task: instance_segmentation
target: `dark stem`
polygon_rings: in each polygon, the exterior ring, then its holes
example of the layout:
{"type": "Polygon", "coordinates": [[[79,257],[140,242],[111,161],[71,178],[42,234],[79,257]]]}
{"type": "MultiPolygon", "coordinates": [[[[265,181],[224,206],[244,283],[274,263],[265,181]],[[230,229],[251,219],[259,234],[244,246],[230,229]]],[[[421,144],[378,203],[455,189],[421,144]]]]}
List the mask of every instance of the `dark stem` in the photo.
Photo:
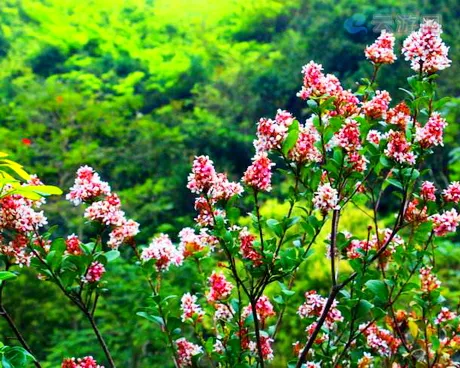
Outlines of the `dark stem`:
{"type": "Polygon", "coordinates": [[[259,321],[258,319],[256,306],[257,300],[258,299],[254,300],[251,298],[250,302],[253,316],[254,320],[255,334],[256,338],[257,350],[258,350],[259,360],[261,368],[264,368],[264,361],[263,357],[262,346],[260,336],[260,332],[259,321]]]}
{"type": "MultiPolygon", "coordinates": [[[[36,360],[35,355],[23,336],[14,322],[12,318],[5,308],[3,304],[3,293],[5,286],[5,281],[0,283],[0,314],[7,322],[9,326],[24,349],[34,357],[34,364],[37,368],[41,368],[41,364],[36,360]]],[[[9,264],[8,263],[5,268],[6,272],[9,268],[9,264]]]]}

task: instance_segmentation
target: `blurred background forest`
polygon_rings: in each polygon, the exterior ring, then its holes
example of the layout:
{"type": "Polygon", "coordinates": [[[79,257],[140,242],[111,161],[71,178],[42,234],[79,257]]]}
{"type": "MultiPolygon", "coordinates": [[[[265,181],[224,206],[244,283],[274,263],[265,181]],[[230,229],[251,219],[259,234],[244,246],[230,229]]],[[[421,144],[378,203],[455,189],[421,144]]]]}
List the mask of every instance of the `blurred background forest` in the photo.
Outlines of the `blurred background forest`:
{"type": "MultiPolygon", "coordinates": [[[[309,110],[295,95],[301,84],[301,67],[312,59],[321,64],[327,72],[336,74],[349,89],[372,70],[362,50],[378,36],[375,29],[383,24],[397,35],[399,43],[414,29],[424,16],[436,16],[442,23],[453,66],[440,74],[439,91],[441,96],[454,96],[443,110],[449,121],[444,149],[437,152],[433,161],[433,180],[443,186],[447,181],[460,180],[459,118],[460,94],[460,3],[456,0],[425,1],[361,0],[121,0],[0,0],[0,132],[2,149],[49,184],[57,185],[66,191],[72,183],[76,169],[83,164],[94,166],[121,196],[127,215],[141,224],[140,243],[145,243],[157,232],[176,234],[182,227],[194,224],[193,198],[186,188],[186,179],[194,154],[210,154],[220,171],[227,170],[233,179],[238,179],[250,162],[255,125],[260,116],[274,116],[277,108],[287,109],[302,120],[308,116],[309,110]]],[[[15,319],[46,367],[57,367],[63,356],[93,355],[103,360],[89,327],[77,311],[58,295],[50,284],[43,285],[26,272],[15,282],[21,293],[8,293],[8,304],[15,319]]],[[[110,269],[110,294],[102,301],[98,318],[120,367],[165,367],[167,359],[160,330],[135,315],[146,302],[147,293],[134,265],[125,256],[110,269]]],[[[46,208],[50,224],[60,224],[58,234],[84,233],[81,209],[76,209],[62,199],[50,201],[46,208]]],[[[459,290],[460,248],[453,238],[440,248],[441,278],[456,296],[459,290]]],[[[397,88],[411,73],[408,63],[400,59],[379,76],[380,87],[389,91],[395,100],[404,96],[397,88]]],[[[302,272],[298,293],[314,287],[322,291],[325,275],[318,257],[318,266],[302,272]]],[[[182,293],[177,285],[190,285],[190,268],[178,274],[170,273],[168,291],[182,293]]],[[[277,361],[281,367],[290,353],[290,340],[280,334],[277,361]]],[[[358,211],[350,211],[346,220],[350,231],[363,215],[358,211]]],[[[276,213],[284,205],[273,200],[265,204],[263,211],[276,213]]],[[[5,342],[11,334],[0,320],[0,340],[5,342]]],[[[297,336],[302,334],[294,319],[285,318],[297,336]]]]}

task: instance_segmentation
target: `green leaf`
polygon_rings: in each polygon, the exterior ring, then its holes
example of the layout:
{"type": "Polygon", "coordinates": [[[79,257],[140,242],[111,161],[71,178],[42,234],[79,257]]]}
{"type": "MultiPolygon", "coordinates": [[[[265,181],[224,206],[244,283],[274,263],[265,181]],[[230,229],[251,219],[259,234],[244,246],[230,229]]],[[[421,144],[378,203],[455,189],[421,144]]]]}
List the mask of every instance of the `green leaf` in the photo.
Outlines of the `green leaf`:
{"type": "Polygon", "coordinates": [[[160,316],[152,315],[151,315],[146,312],[137,312],[136,314],[141,317],[153,322],[157,323],[160,327],[164,327],[164,323],[162,318],[160,316]]]}
{"type": "Polygon", "coordinates": [[[386,285],[383,281],[379,280],[370,280],[365,283],[365,285],[371,292],[373,294],[381,300],[386,301],[388,298],[388,290],[386,285]]]}
{"type": "Polygon", "coordinates": [[[8,271],[0,271],[0,281],[2,281],[12,279],[17,277],[16,274],[13,273],[8,271]]]}
{"type": "Polygon", "coordinates": [[[106,252],[105,255],[107,262],[111,262],[116,259],[119,258],[120,254],[121,253],[117,250],[113,250],[106,252]]]}
{"type": "Polygon", "coordinates": [[[299,124],[297,120],[294,120],[294,121],[290,126],[288,130],[288,134],[282,146],[282,151],[284,155],[287,155],[290,150],[295,146],[299,135],[299,124]]]}

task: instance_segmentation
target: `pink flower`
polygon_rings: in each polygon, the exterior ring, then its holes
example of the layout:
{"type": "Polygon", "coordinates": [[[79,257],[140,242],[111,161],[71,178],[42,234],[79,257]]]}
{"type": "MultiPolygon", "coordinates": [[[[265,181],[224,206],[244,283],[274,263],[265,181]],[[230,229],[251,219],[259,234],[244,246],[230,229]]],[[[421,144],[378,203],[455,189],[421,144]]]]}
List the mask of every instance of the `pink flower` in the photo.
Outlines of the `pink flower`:
{"type": "Polygon", "coordinates": [[[74,234],[68,236],[65,242],[66,244],[66,253],[72,255],[82,255],[81,242],[78,237],[74,234]]]}
{"type": "Polygon", "coordinates": [[[365,156],[355,151],[356,152],[349,152],[347,155],[347,161],[353,170],[357,172],[364,172],[367,168],[367,163],[369,162],[365,156]]]}
{"type": "Polygon", "coordinates": [[[355,151],[361,149],[360,129],[359,128],[360,124],[356,121],[350,118],[346,119],[340,130],[335,134],[331,142],[332,146],[338,146],[348,151],[355,151]]]}
{"type": "Polygon", "coordinates": [[[384,152],[387,157],[391,158],[400,163],[405,163],[413,165],[415,164],[416,156],[411,150],[411,145],[406,139],[404,132],[400,131],[396,131],[390,130],[388,133],[388,142],[387,147],[384,152]]]}
{"type": "Polygon", "coordinates": [[[199,346],[188,341],[184,338],[179,338],[181,339],[176,340],[178,360],[179,367],[192,367],[192,360],[193,356],[203,353],[203,349],[199,346]]]}
{"type": "Polygon", "coordinates": [[[62,363],[61,368],[105,368],[102,366],[97,364],[96,360],[92,357],[91,356],[87,356],[87,357],[75,359],[76,358],[66,358],[62,363]]]}
{"type": "Polygon", "coordinates": [[[419,277],[421,281],[421,290],[426,293],[428,293],[440,287],[441,283],[437,278],[431,271],[433,267],[422,267],[419,271],[419,277]]]}
{"type": "Polygon", "coordinates": [[[424,20],[419,30],[412,33],[408,36],[404,42],[402,51],[405,57],[405,59],[411,61],[411,68],[417,72],[421,71],[430,74],[440,70],[442,70],[450,66],[451,62],[447,57],[449,48],[446,47],[440,36],[442,32],[441,25],[433,20],[424,20]]]}
{"type": "Polygon", "coordinates": [[[117,194],[111,192],[104,200],[93,202],[90,206],[86,208],[85,212],[84,217],[94,221],[100,222],[105,225],[110,226],[121,226],[125,220],[125,215],[121,208],[121,203],[119,198],[117,194]]]}
{"type": "Polygon", "coordinates": [[[389,357],[396,353],[401,343],[400,339],[394,337],[394,335],[389,331],[385,329],[379,327],[373,322],[369,327],[367,323],[364,323],[359,326],[359,328],[367,340],[367,344],[373,349],[380,354],[385,357],[389,357]]]}
{"type": "Polygon", "coordinates": [[[99,174],[94,171],[94,169],[88,166],[83,166],[78,169],[77,174],[74,185],[70,189],[70,191],[65,198],[75,204],[73,205],[78,205],[82,202],[91,201],[101,196],[109,195],[111,190],[107,182],[101,181],[99,174]]]}
{"type": "Polygon", "coordinates": [[[104,266],[100,263],[95,261],[96,262],[92,262],[92,263],[88,269],[87,273],[84,279],[86,281],[84,282],[93,283],[98,282],[106,271],[104,266]]]}
{"type": "Polygon", "coordinates": [[[262,255],[254,247],[254,242],[257,237],[247,231],[247,228],[243,228],[239,234],[240,246],[240,250],[243,258],[251,260],[256,267],[262,264],[262,255]]]}
{"type": "Polygon", "coordinates": [[[199,156],[195,158],[193,163],[192,172],[188,177],[188,181],[187,188],[191,190],[191,192],[196,194],[205,193],[210,189],[216,177],[216,172],[212,162],[208,156],[199,156]]]}
{"type": "Polygon", "coordinates": [[[419,142],[422,148],[428,148],[439,145],[443,146],[443,135],[445,127],[448,125],[445,119],[442,118],[439,113],[434,112],[431,116],[423,128],[418,123],[416,126],[416,142],[419,142]]]}
{"type": "Polygon", "coordinates": [[[428,181],[424,181],[422,184],[420,191],[420,195],[424,201],[436,201],[436,194],[435,196],[436,189],[433,183],[428,181]]]}
{"type": "Polygon", "coordinates": [[[370,353],[364,352],[363,357],[362,357],[358,360],[358,364],[357,368],[371,368],[373,367],[373,363],[372,363],[374,358],[373,357],[370,353]]]}
{"type": "Polygon", "coordinates": [[[279,109],[274,120],[265,118],[261,118],[258,123],[257,134],[258,139],[253,142],[257,153],[267,152],[276,149],[280,149],[287,135],[289,127],[295,119],[289,112],[279,109]]]}
{"type": "Polygon", "coordinates": [[[428,210],[427,209],[426,205],[419,209],[418,207],[419,203],[418,199],[414,198],[413,200],[409,202],[405,211],[404,218],[407,222],[411,222],[418,223],[425,222],[428,218],[426,210],[428,210]]]}
{"type": "MultiPolygon", "coordinates": [[[[274,308],[267,296],[262,295],[257,301],[256,304],[256,311],[258,319],[263,327],[267,318],[271,317],[276,315],[274,308]]],[[[247,305],[243,311],[242,316],[243,319],[247,318],[250,315],[252,315],[252,309],[251,305],[247,305]]]]}
{"type": "Polygon", "coordinates": [[[366,140],[369,142],[374,144],[378,146],[380,142],[383,137],[382,133],[381,133],[376,130],[369,130],[366,140]]]}
{"type": "Polygon", "coordinates": [[[214,270],[211,275],[208,279],[210,285],[210,289],[207,295],[207,299],[209,302],[213,302],[226,299],[230,294],[234,286],[226,280],[225,276],[221,273],[216,273],[214,270]]]}
{"type": "Polygon", "coordinates": [[[28,252],[27,247],[29,243],[29,239],[25,234],[17,233],[11,241],[7,245],[3,244],[3,240],[0,236],[0,254],[11,258],[11,263],[19,265],[20,268],[24,266],[28,267],[30,266],[30,262],[34,254],[28,252]]]}
{"type": "Polygon", "coordinates": [[[227,200],[236,195],[240,195],[243,191],[243,187],[239,183],[231,182],[227,179],[227,175],[223,173],[217,173],[209,191],[209,195],[214,201],[223,200],[227,200]]]}
{"type": "Polygon", "coordinates": [[[193,319],[197,321],[201,321],[204,315],[204,311],[201,308],[196,302],[197,298],[194,294],[193,296],[189,293],[185,293],[181,299],[181,307],[182,313],[181,318],[183,322],[189,319],[193,319]]]}
{"type": "MultiPolygon", "coordinates": [[[[260,337],[260,341],[263,359],[266,360],[270,361],[274,359],[273,349],[272,349],[271,345],[274,341],[273,339],[263,335],[261,336],[260,337]]],[[[249,348],[251,352],[257,356],[258,356],[258,351],[257,344],[255,341],[251,341],[250,343],[249,341],[249,348]]]]}
{"type": "Polygon", "coordinates": [[[139,232],[139,223],[132,220],[127,220],[123,218],[120,225],[112,230],[109,235],[109,240],[106,244],[113,249],[118,249],[119,246],[129,241],[136,236],[139,232]]]}
{"type": "Polygon", "coordinates": [[[324,214],[331,210],[338,208],[339,199],[338,198],[338,194],[337,190],[332,187],[330,183],[325,183],[327,184],[320,185],[313,199],[313,203],[315,208],[321,210],[324,214]]]}
{"type": "Polygon", "coordinates": [[[443,195],[444,201],[449,202],[459,203],[460,199],[460,182],[456,181],[451,183],[448,187],[448,188],[444,189],[442,193],[443,195]]]}
{"type": "Polygon", "coordinates": [[[217,320],[226,321],[224,322],[230,321],[233,317],[235,313],[234,309],[229,305],[224,304],[220,303],[217,303],[214,305],[216,309],[214,316],[214,319],[217,320]]]}
{"type": "MultiPolygon", "coordinates": [[[[323,311],[325,304],[326,306],[327,299],[321,296],[313,290],[305,293],[306,302],[299,307],[297,313],[301,318],[319,318],[323,311]]],[[[325,324],[325,328],[331,329],[334,327],[335,323],[344,321],[340,311],[337,308],[338,303],[334,300],[333,304],[326,317],[325,324]]]]}
{"type": "Polygon", "coordinates": [[[381,34],[373,44],[365,48],[365,57],[375,64],[392,64],[396,60],[396,56],[393,50],[395,42],[395,36],[391,33],[387,33],[386,30],[382,30],[381,34]]]}
{"type": "Polygon", "coordinates": [[[322,155],[318,149],[315,144],[320,141],[320,137],[318,132],[314,126],[311,119],[306,121],[305,126],[300,126],[299,136],[297,140],[296,144],[293,149],[289,153],[289,158],[294,161],[301,163],[321,162],[322,159],[322,155]]]}
{"type": "Polygon", "coordinates": [[[231,182],[227,179],[227,175],[223,173],[216,173],[212,162],[208,156],[200,156],[195,158],[192,169],[192,173],[189,174],[187,187],[191,190],[192,193],[203,194],[205,195],[215,202],[219,200],[227,200],[234,196],[243,193],[243,188],[239,183],[231,182]]]}
{"type": "Polygon", "coordinates": [[[334,76],[330,74],[324,75],[322,71],[323,69],[321,65],[314,62],[310,60],[310,63],[302,67],[302,73],[304,76],[302,89],[297,94],[297,96],[305,100],[311,97],[319,97],[325,95],[331,96],[335,96],[343,90],[338,79],[334,76]]]}
{"type": "Polygon", "coordinates": [[[456,313],[451,311],[447,308],[443,306],[440,312],[437,316],[435,320],[435,324],[438,325],[439,325],[442,323],[455,319],[457,316],[457,314],[456,313]]]}
{"type": "Polygon", "coordinates": [[[268,157],[266,153],[262,153],[255,156],[252,163],[248,168],[244,174],[243,181],[245,184],[252,187],[256,190],[263,191],[267,191],[267,192],[271,190],[271,178],[272,174],[271,167],[274,165],[268,157]]]}
{"type": "Polygon", "coordinates": [[[158,272],[167,271],[171,265],[181,266],[183,259],[183,255],[172,243],[168,235],[162,234],[157,237],[153,239],[148,248],[143,249],[141,255],[141,259],[145,262],[151,260],[155,260],[155,267],[158,272]]]}
{"type": "Polygon", "coordinates": [[[436,214],[430,217],[433,222],[433,226],[434,226],[433,230],[436,236],[443,236],[450,232],[455,232],[460,221],[460,216],[454,208],[441,214],[436,214]]]}
{"type": "Polygon", "coordinates": [[[213,199],[208,200],[204,197],[198,197],[195,201],[195,210],[199,213],[195,220],[199,225],[204,227],[207,226],[214,226],[214,217],[220,216],[225,217],[225,211],[218,209],[214,209],[212,208],[215,203],[213,199]]]}
{"type": "Polygon", "coordinates": [[[385,118],[386,113],[388,109],[391,98],[387,91],[376,91],[376,95],[371,100],[364,103],[362,107],[364,114],[368,117],[372,119],[376,119],[385,118]]]}
{"type": "Polygon", "coordinates": [[[393,108],[389,109],[386,114],[386,123],[392,125],[396,125],[403,130],[406,128],[407,124],[408,124],[412,121],[410,108],[404,103],[406,102],[401,102],[393,108]]]}

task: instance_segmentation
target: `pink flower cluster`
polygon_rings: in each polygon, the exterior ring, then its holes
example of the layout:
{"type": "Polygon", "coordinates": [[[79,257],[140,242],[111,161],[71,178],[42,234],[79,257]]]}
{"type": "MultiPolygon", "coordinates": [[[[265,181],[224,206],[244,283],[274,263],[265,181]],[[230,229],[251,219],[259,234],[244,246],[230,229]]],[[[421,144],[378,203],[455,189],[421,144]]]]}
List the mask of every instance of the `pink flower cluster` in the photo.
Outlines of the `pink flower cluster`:
{"type": "Polygon", "coordinates": [[[192,228],[188,228],[188,227],[181,230],[178,235],[180,240],[179,246],[179,250],[185,258],[195,255],[196,253],[203,252],[208,250],[212,250],[218,243],[218,239],[208,233],[206,228],[202,228],[199,234],[195,234],[195,232],[192,228]]]}
{"type": "Polygon", "coordinates": [[[254,247],[254,241],[256,240],[256,236],[250,233],[247,228],[243,228],[239,233],[240,247],[240,251],[243,257],[244,258],[252,261],[255,266],[260,266],[262,263],[262,255],[254,247]]]}
{"type": "Polygon", "coordinates": [[[290,159],[301,164],[316,162],[322,162],[322,155],[318,148],[314,145],[320,141],[320,136],[313,124],[312,119],[308,119],[304,125],[299,127],[299,134],[298,139],[294,148],[290,150],[289,155],[290,159]]]}
{"type": "Polygon", "coordinates": [[[155,237],[147,248],[144,248],[141,254],[141,259],[145,262],[152,260],[155,260],[155,267],[158,272],[165,271],[169,269],[171,265],[180,266],[183,261],[183,253],[176,248],[171,241],[168,235],[162,234],[157,237],[155,237]]]}
{"type": "Polygon", "coordinates": [[[199,215],[194,220],[201,226],[206,226],[213,225],[215,216],[225,215],[224,211],[212,208],[220,200],[227,200],[234,196],[239,195],[243,192],[243,187],[238,183],[230,182],[225,173],[217,173],[212,162],[208,156],[199,156],[194,159],[192,170],[188,177],[188,182],[187,187],[194,193],[202,195],[195,200],[195,208],[199,215]]]}
{"type": "Polygon", "coordinates": [[[442,193],[444,201],[449,202],[459,203],[460,201],[460,182],[456,181],[450,184],[446,189],[444,189],[442,193]]]}
{"type": "Polygon", "coordinates": [[[248,168],[244,174],[243,181],[245,184],[259,191],[265,191],[269,192],[272,188],[271,187],[271,180],[272,174],[271,167],[275,165],[272,162],[268,157],[267,152],[262,153],[258,154],[253,158],[252,163],[248,168]]]}
{"type": "Polygon", "coordinates": [[[366,337],[367,343],[370,347],[383,356],[388,357],[396,353],[398,349],[401,344],[401,340],[397,338],[389,331],[380,327],[379,327],[373,322],[369,327],[366,323],[359,325],[359,329],[363,332],[361,333],[366,337]]]}
{"type": "Polygon", "coordinates": [[[92,357],[91,356],[87,356],[87,357],[75,359],[76,358],[69,358],[65,359],[62,363],[61,368],[105,368],[102,366],[97,364],[96,360],[92,357]]]}
{"type": "Polygon", "coordinates": [[[375,64],[392,64],[396,60],[396,56],[393,50],[395,42],[395,38],[393,34],[385,31],[387,30],[382,30],[381,34],[372,45],[368,46],[365,50],[365,57],[375,64]]]}
{"type": "Polygon", "coordinates": [[[443,236],[451,232],[455,232],[460,222],[460,214],[457,213],[456,209],[451,209],[453,210],[443,212],[442,214],[436,214],[430,217],[433,222],[433,230],[436,236],[443,236]]]}
{"type": "Polygon", "coordinates": [[[30,233],[47,224],[47,219],[44,215],[43,211],[35,211],[35,202],[28,199],[18,194],[11,194],[0,198],[0,228],[12,230],[21,233],[30,233]]]}
{"type": "MultiPolygon", "coordinates": [[[[261,326],[264,326],[267,318],[277,315],[272,304],[267,296],[263,295],[257,300],[256,305],[256,309],[257,317],[261,326]]],[[[243,320],[252,314],[252,308],[250,304],[244,308],[242,315],[243,320]]]]}
{"type": "Polygon", "coordinates": [[[421,198],[426,201],[436,201],[436,197],[435,192],[436,192],[436,188],[433,183],[428,181],[424,181],[421,186],[420,193],[421,198]]]}
{"type": "Polygon", "coordinates": [[[235,313],[234,309],[229,305],[220,303],[217,303],[213,305],[215,306],[216,310],[214,314],[214,320],[218,320],[225,321],[225,322],[230,321],[233,317],[235,313]]]}
{"type": "Polygon", "coordinates": [[[131,240],[139,231],[139,224],[135,221],[126,219],[125,214],[121,209],[121,203],[117,194],[111,192],[108,183],[102,181],[97,173],[91,167],[85,166],[77,170],[77,175],[74,186],[70,188],[70,191],[66,198],[76,205],[85,202],[91,204],[86,208],[84,216],[93,221],[99,222],[112,228],[107,245],[116,250],[121,245],[131,240]]]}
{"type": "Polygon", "coordinates": [[[357,364],[357,368],[373,368],[373,357],[370,353],[366,352],[364,352],[363,356],[359,359],[357,364]]]}
{"type": "Polygon", "coordinates": [[[321,212],[326,213],[331,210],[339,208],[338,203],[339,203],[338,192],[335,188],[332,187],[330,183],[326,183],[319,186],[317,190],[313,199],[313,203],[315,208],[321,210],[321,212]]]}
{"type": "Polygon", "coordinates": [[[334,75],[330,74],[324,75],[322,71],[323,70],[322,65],[316,63],[311,60],[307,65],[303,66],[302,73],[304,76],[302,89],[297,94],[298,97],[305,100],[312,97],[320,97],[325,95],[330,96],[336,96],[342,89],[339,80],[334,75]]]}
{"type": "Polygon", "coordinates": [[[82,253],[81,242],[77,235],[73,234],[68,236],[65,242],[66,246],[66,254],[73,255],[81,255],[82,253]]]}
{"type": "Polygon", "coordinates": [[[443,145],[443,138],[444,130],[448,124],[447,124],[446,120],[441,117],[439,113],[435,112],[430,116],[427,122],[423,127],[418,124],[416,126],[416,142],[419,142],[422,148],[430,148],[434,146],[443,145]]]}
{"type": "Polygon", "coordinates": [[[437,71],[445,69],[450,66],[451,62],[447,57],[449,48],[444,43],[441,38],[442,29],[440,24],[439,24],[433,20],[426,20],[421,24],[420,29],[410,34],[408,38],[404,41],[402,51],[405,57],[405,59],[411,61],[411,67],[414,71],[431,74],[437,71]]]}
{"type": "Polygon", "coordinates": [[[203,349],[199,346],[188,341],[184,338],[179,338],[181,339],[176,340],[178,360],[179,367],[192,367],[192,358],[197,355],[203,353],[203,349]]]}
{"type": "Polygon", "coordinates": [[[204,315],[204,311],[202,309],[197,303],[197,297],[189,293],[185,293],[181,299],[181,307],[182,313],[181,318],[183,322],[189,319],[193,319],[197,321],[201,321],[204,315]]]}
{"type": "Polygon", "coordinates": [[[411,145],[407,140],[404,131],[396,131],[390,130],[388,133],[388,142],[387,147],[384,151],[386,156],[393,159],[398,162],[402,164],[404,163],[413,165],[415,164],[416,156],[411,150],[412,149],[411,145]]]}
{"type": "Polygon", "coordinates": [[[101,181],[99,174],[94,171],[94,169],[88,166],[83,166],[78,169],[76,179],[74,185],[70,188],[70,192],[67,194],[66,198],[70,201],[76,205],[78,205],[83,202],[92,201],[99,197],[109,195],[111,191],[110,187],[107,182],[101,181]]]}
{"type": "Polygon", "coordinates": [[[289,126],[294,122],[294,117],[289,112],[279,109],[274,120],[266,118],[261,118],[258,123],[257,132],[257,139],[253,142],[256,149],[256,153],[268,152],[268,151],[281,149],[282,144],[287,136],[289,126]]]}
{"type": "MultiPolygon", "coordinates": [[[[319,318],[323,311],[325,305],[328,300],[315,292],[317,291],[310,291],[305,293],[306,302],[299,307],[297,313],[301,318],[319,318]]],[[[338,303],[335,299],[326,317],[324,326],[329,329],[333,328],[337,322],[343,322],[343,317],[341,313],[337,308],[338,303]]]]}
{"type": "Polygon", "coordinates": [[[451,311],[447,308],[443,306],[441,310],[435,319],[435,323],[436,325],[440,325],[442,323],[450,321],[456,318],[457,316],[457,314],[456,313],[451,311]]]}
{"type": "Polygon", "coordinates": [[[84,282],[93,283],[100,281],[100,280],[105,272],[106,271],[104,265],[99,262],[94,261],[96,262],[92,262],[87,271],[86,275],[83,280],[84,282]]]}
{"type": "Polygon", "coordinates": [[[234,196],[242,193],[243,189],[240,184],[228,181],[227,176],[222,173],[217,173],[214,167],[213,161],[207,156],[199,156],[194,159],[191,173],[189,174],[187,188],[191,190],[191,193],[208,195],[214,202],[222,199],[226,200],[234,196]]]}
{"type": "Polygon", "coordinates": [[[421,290],[426,293],[428,293],[440,287],[441,283],[437,278],[432,272],[432,267],[422,267],[419,271],[419,277],[421,281],[421,290]]]}
{"type": "Polygon", "coordinates": [[[366,138],[367,141],[374,144],[378,146],[379,145],[381,140],[386,137],[383,134],[376,130],[370,129],[366,138]]]}
{"type": "MultiPolygon", "coordinates": [[[[0,241],[0,255],[4,255],[11,258],[11,262],[17,264],[21,267],[30,265],[30,261],[33,256],[28,250],[29,241],[38,242],[41,246],[46,244],[37,238],[37,231],[42,227],[48,223],[43,211],[36,211],[44,202],[44,199],[34,200],[29,199],[19,194],[9,194],[14,192],[14,188],[10,185],[4,185],[1,191],[0,206],[0,228],[1,232],[0,241]]],[[[43,185],[36,176],[32,176],[30,180],[22,186],[34,186],[43,185]]]]}
{"type": "Polygon", "coordinates": [[[211,275],[208,279],[210,285],[210,289],[207,295],[207,300],[210,302],[214,302],[228,298],[234,286],[229,282],[228,282],[223,274],[213,271],[211,275]]]}
{"type": "Polygon", "coordinates": [[[298,97],[305,100],[311,98],[335,97],[333,103],[336,111],[329,111],[327,116],[334,116],[338,114],[346,117],[351,116],[357,113],[359,100],[350,90],[344,90],[339,81],[338,78],[331,74],[323,74],[321,65],[312,61],[301,69],[304,76],[302,89],[297,94],[298,97]]]}
{"type": "Polygon", "coordinates": [[[351,240],[350,244],[346,248],[346,254],[349,259],[354,259],[361,258],[368,252],[372,250],[377,252],[382,246],[386,245],[386,250],[382,253],[381,257],[381,261],[383,261],[387,258],[391,256],[391,254],[395,252],[397,247],[404,246],[404,240],[398,235],[393,236],[390,242],[390,238],[392,233],[392,229],[385,229],[380,231],[380,238],[379,240],[375,234],[368,240],[361,240],[355,239],[351,240]]]}
{"type": "Polygon", "coordinates": [[[410,108],[404,103],[406,102],[402,102],[398,104],[393,108],[389,109],[386,114],[386,123],[391,125],[395,125],[401,129],[404,130],[408,124],[412,121],[410,108]]]}
{"type": "MultiPolygon", "coordinates": [[[[260,339],[262,354],[263,359],[266,360],[270,361],[274,359],[274,357],[273,350],[271,345],[274,341],[273,339],[267,336],[261,335],[260,339]]],[[[256,356],[258,356],[258,352],[257,343],[254,341],[250,341],[249,344],[249,350],[256,356]]]]}
{"type": "Polygon", "coordinates": [[[386,91],[376,91],[375,96],[369,101],[363,103],[362,110],[366,116],[372,119],[378,119],[385,118],[391,99],[390,94],[386,91]]]}

